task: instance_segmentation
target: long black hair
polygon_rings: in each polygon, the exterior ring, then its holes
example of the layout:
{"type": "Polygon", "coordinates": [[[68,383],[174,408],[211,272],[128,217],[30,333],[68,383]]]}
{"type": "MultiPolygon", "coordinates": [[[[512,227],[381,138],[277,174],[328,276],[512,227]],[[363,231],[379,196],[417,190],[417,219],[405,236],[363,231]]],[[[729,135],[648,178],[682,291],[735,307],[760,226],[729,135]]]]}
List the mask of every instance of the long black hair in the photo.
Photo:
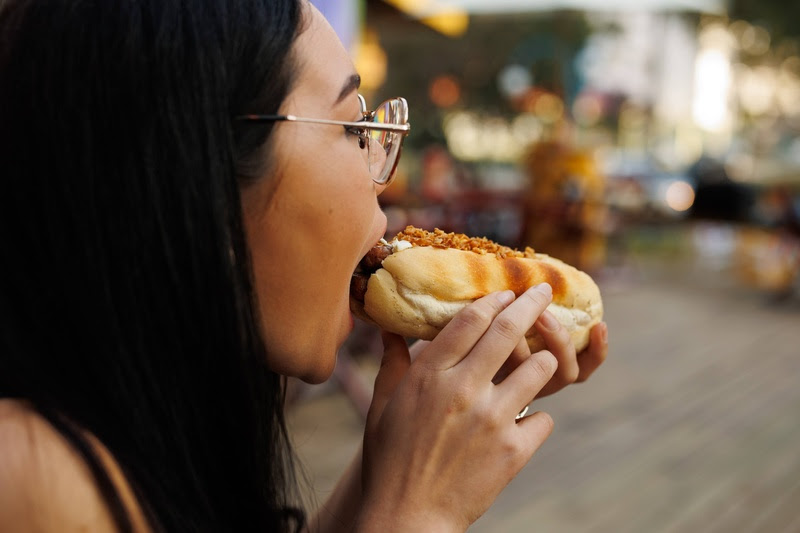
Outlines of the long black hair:
{"type": "Polygon", "coordinates": [[[270,126],[237,124],[237,114],[276,111],[292,85],[291,44],[301,28],[302,7],[297,0],[0,0],[0,357],[0,397],[24,398],[64,433],[87,460],[121,531],[131,530],[131,520],[85,436],[87,431],[99,438],[118,461],[155,531],[274,531],[289,528],[294,501],[291,455],[282,412],[283,394],[281,378],[267,369],[265,351],[256,325],[249,260],[242,227],[239,187],[264,172],[270,126]]]}

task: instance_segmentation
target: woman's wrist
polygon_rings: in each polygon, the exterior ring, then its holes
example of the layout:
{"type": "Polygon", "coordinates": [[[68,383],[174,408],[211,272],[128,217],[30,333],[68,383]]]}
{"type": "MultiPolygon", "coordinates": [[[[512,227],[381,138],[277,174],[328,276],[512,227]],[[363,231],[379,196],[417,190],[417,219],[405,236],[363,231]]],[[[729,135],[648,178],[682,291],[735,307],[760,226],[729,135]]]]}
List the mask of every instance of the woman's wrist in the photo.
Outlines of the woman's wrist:
{"type": "Polygon", "coordinates": [[[467,530],[467,525],[459,525],[450,517],[421,508],[404,510],[395,506],[378,505],[366,503],[356,518],[354,532],[359,533],[370,533],[378,531],[385,533],[399,533],[423,531],[427,533],[461,533],[467,530]]]}
{"type": "Polygon", "coordinates": [[[349,466],[345,471],[328,499],[316,512],[310,519],[306,530],[310,533],[328,533],[349,532],[353,531],[356,516],[358,516],[361,508],[362,490],[361,486],[362,448],[359,448],[349,466]]]}

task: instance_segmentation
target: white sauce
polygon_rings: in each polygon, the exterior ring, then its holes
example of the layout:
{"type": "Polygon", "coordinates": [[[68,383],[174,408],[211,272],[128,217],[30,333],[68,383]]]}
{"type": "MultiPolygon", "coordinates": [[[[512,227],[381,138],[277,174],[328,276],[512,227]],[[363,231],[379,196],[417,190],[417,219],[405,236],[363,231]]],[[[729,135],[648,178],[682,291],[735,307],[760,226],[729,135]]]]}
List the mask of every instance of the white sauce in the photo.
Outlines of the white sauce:
{"type": "Polygon", "coordinates": [[[392,249],[394,253],[413,247],[411,243],[407,241],[395,239],[391,243],[392,249]]]}

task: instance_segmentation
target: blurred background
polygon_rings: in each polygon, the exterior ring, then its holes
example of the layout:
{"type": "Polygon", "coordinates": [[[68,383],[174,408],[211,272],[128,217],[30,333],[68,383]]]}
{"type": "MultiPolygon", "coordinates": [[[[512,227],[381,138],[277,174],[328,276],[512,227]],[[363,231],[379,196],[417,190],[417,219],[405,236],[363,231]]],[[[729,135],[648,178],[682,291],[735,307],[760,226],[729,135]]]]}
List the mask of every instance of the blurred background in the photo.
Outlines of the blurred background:
{"type": "MultiPolygon", "coordinates": [[[[800,531],[800,210],[800,3],[768,0],[315,0],[351,52],[369,106],[396,95],[409,100],[411,125],[395,183],[380,198],[389,219],[389,236],[409,224],[485,236],[515,247],[530,246],[592,273],[603,293],[611,345],[609,360],[590,381],[533,404],[556,418],[556,432],[472,531],[800,531]]],[[[325,385],[292,387],[291,428],[308,475],[311,506],[320,504],[358,446],[381,346],[374,330],[360,323],[340,355],[334,379],[325,385]]]]}

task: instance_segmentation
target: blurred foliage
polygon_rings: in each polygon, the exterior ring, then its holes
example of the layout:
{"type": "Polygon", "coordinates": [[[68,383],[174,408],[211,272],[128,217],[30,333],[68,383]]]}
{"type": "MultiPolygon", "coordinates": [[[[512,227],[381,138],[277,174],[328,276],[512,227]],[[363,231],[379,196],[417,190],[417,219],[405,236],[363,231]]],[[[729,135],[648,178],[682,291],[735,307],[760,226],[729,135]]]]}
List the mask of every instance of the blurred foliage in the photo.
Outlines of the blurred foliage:
{"type": "Polygon", "coordinates": [[[729,13],[731,18],[747,20],[752,23],[764,26],[771,34],[774,42],[787,38],[800,38],[800,2],[793,0],[730,0],[729,13]]]}

